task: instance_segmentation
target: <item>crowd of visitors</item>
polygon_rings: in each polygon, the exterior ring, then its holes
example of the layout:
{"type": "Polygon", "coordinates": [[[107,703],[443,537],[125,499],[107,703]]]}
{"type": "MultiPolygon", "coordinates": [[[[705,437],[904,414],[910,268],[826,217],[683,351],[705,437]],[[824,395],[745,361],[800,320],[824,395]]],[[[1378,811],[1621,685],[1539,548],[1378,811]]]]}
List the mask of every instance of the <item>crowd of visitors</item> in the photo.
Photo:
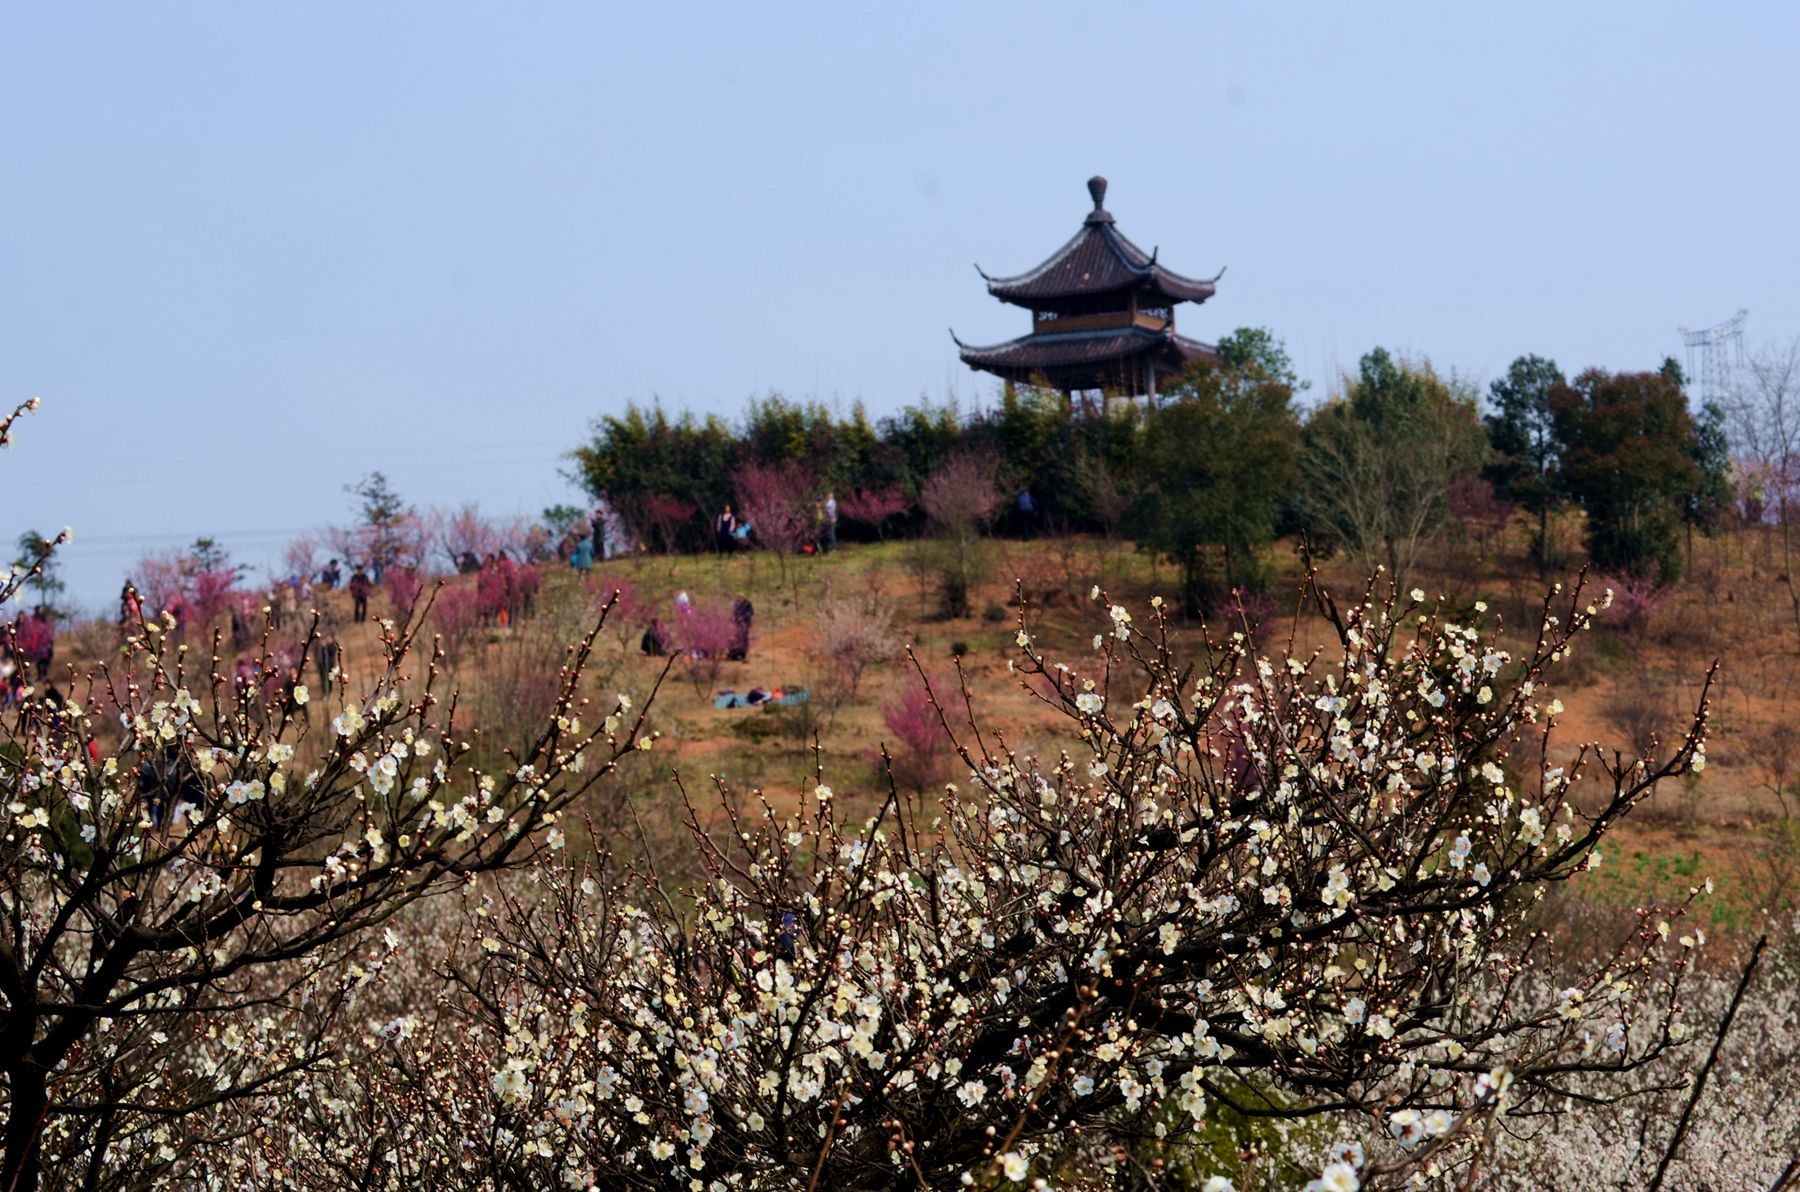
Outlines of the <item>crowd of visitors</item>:
{"type": "MultiPolygon", "coordinates": [[[[191,623],[219,624],[236,659],[229,673],[234,687],[247,695],[254,689],[290,692],[303,682],[310,662],[323,695],[334,690],[340,658],[338,611],[326,612],[309,660],[300,645],[310,626],[302,611],[312,608],[317,593],[344,590],[351,624],[366,623],[377,587],[401,574],[411,581],[410,593],[403,601],[398,582],[387,585],[398,611],[404,613],[424,582],[414,571],[372,557],[348,560],[334,556],[315,572],[289,574],[263,591],[244,592],[227,583],[221,593],[182,592],[150,600],[128,577],[119,594],[118,625],[124,635],[151,617],[166,625],[172,639],[182,641],[191,623]],[[253,661],[266,653],[274,665],[253,661]]],[[[531,539],[482,553],[466,548],[449,555],[457,574],[475,576],[475,606],[482,624],[506,627],[533,615],[542,576],[537,562],[554,557],[582,574],[599,564],[644,549],[616,507],[603,500],[589,513],[566,524],[558,538],[540,528],[531,539]]],[[[54,664],[57,636],[56,613],[42,605],[0,624],[0,706],[19,703],[33,684],[47,684],[54,664]]],[[[748,656],[755,607],[741,595],[732,604],[728,645],[694,645],[692,603],[684,592],[677,596],[674,629],[659,616],[649,617],[639,642],[644,653],[657,656],[694,651],[739,662],[748,656]]],[[[751,520],[727,502],[713,519],[714,545],[723,554],[762,545],[751,520]]],[[[814,509],[812,537],[799,548],[803,553],[826,553],[838,546],[839,503],[829,489],[814,509]]],[[[1017,509],[1028,528],[1035,520],[1030,494],[1020,494],[1017,509]]]]}
{"type": "Polygon", "coordinates": [[[603,502],[586,518],[576,520],[565,529],[555,548],[557,557],[577,571],[585,574],[597,563],[635,552],[630,534],[616,510],[603,502]]]}

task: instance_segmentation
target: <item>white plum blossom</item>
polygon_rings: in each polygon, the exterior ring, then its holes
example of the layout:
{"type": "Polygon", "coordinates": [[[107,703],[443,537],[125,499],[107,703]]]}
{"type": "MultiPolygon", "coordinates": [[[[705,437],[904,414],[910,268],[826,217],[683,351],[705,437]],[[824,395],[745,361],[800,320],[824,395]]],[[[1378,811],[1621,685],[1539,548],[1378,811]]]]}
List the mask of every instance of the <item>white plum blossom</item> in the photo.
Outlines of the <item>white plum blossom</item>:
{"type": "Polygon", "coordinates": [[[1334,1162],[1327,1165],[1316,1180],[1310,1181],[1305,1186],[1306,1192],[1359,1192],[1361,1181],[1355,1169],[1347,1162],[1334,1162]]]}
{"type": "Polygon", "coordinates": [[[524,1062],[516,1058],[509,1060],[492,1078],[491,1083],[495,1095],[504,1102],[514,1102],[521,1101],[531,1093],[531,1086],[524,1062]]]}
{"type": "Polygon", "coordinates": [[[1463,868],[1472,849],[1472,840],[1465,834],[1459,834],[1455,839],[1449,855],[1450,864],[1457,869],[1463,868]]]}

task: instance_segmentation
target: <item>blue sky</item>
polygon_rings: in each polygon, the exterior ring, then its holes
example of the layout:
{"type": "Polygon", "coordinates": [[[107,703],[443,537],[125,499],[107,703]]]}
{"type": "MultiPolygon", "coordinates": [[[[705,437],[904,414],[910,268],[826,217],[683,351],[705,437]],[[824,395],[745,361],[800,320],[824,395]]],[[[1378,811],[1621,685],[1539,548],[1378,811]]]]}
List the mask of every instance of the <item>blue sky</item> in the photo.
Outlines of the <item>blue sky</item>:
{"type": "Polygon", "coordinates": [[[0,399],[45,398],[0,466],[0,534],[74,524],[66,568],[81,600],[100,606],[140,552],[210,534],[259,567],[296,531],[349,517],[343,484],[380,467],[418,504],[476,501],[491,515],[528,514],[577,494],[556,472],[591,417],[635,399],[729,414],[769,390],[889,412],[923,395],[979,403],[993,387],[958,364],[947,328],[976,343],[1022,333],[1025,315],[987,299],[972,263],[998,274],[1029,268],[1077,229],[1092,172],[1112,179],[1108,204],[1125,232],[1176,269],[1205,276],[1229,265],[1215,300],[1180,312],[1181,330],[1204,340],[1247,323],[1282,334],[1316,393],[1378,343],[1484,379],[1529,350],[1577,367],[1646,368],[1679,349],[1678,325],[1705,326],[1747,306],[1753,341],[1800,334],[1800,159],[1788,147],[1800,97],[1800,9],[1790,5],[1445,5],[915,4],[11,5],[0,25],[0,399]]]}

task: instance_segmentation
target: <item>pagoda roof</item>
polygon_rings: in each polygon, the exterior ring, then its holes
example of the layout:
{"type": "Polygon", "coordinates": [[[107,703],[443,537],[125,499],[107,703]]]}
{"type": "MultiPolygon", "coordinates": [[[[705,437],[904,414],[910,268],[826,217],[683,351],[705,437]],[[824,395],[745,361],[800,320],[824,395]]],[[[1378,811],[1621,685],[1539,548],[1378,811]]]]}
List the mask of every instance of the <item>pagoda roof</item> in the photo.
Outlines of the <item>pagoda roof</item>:
{"type": "Polygon", "coordinates": [[[1066,298],[1137,289],[1157,294],[1173,303],[1187,301],[1200,303],[1214,295],[1217,276],[1205,280],[1186,277],[1158,264],[1155,251],[1147,254],[1122,234],[1104,205],[1107,182],[1098,175],[1087,183],[1094,205],[1077,234],[1035,269],[1012,277],[990,277],[984,272],[990,294],[1004,301],[1034,308],[1066,298]]]}
{"type": "MultiPolygon", "coordinates": [[[[1055,383],[1072,375],[1093,374],[1096,378],[1119,374],[1130,380],[1137,374],[1117,368],[1122,362],[1152,356],[1164,374],[1181,370],[1190,360],[1215,356],[1213,346],[1178,335],[1168,328],[1157,330],[1138,327],[1109,327],[1062,333],[1036,333],[990,346],[973,346],[957,341],[963,363],[1020,382],[1041,375],[1055,383]]],[[[1102,386],[1072,384],[1070,388],[1089,388],[1102,386]]]]}

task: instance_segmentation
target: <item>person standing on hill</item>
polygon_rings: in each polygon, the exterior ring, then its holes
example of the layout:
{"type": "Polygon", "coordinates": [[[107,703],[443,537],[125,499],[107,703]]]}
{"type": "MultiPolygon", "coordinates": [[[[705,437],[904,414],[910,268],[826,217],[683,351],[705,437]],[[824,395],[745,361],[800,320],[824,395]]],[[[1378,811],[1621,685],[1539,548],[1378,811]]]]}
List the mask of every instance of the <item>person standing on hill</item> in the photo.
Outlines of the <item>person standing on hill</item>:
{"type": "Polygon", "coordinates": [[[827,490],[822,507],[823,515],[823,526],[820,543],[821,553],[828,553],[836,548],[837,542],[838,505],[833,490],[827,490]]]}
{"type": "Polygon", "coordinates": [[[353,602],[353,621],[360,624],[366,620],[368,598],[373,586],[371,579],[362,566],[358,565],[353,572],[347,587],[353,602]]]}
{"type": "Polygon", "coordinates": [[[729,553],[736,547],[735,535],[738,528],[738,521],[731,504],[727,502],[715,520],[715,540],[716,548],[719,553],[729,553]]]}
{"type": "Polygon", "coordinates": [[[321,572],[319,581],[324,588],[328,590],[335,589],[341,580],[342,575],[338,560],[333,558],[321,572]]]}
{"type": "Polygon", "coordinates": [[[734,628],[731,645],[727,655],[728,660],[743,661],[747,656],[754,613],[753,604],[746,595],[740,595],[733,604],[732,619],[734,628]]]}

